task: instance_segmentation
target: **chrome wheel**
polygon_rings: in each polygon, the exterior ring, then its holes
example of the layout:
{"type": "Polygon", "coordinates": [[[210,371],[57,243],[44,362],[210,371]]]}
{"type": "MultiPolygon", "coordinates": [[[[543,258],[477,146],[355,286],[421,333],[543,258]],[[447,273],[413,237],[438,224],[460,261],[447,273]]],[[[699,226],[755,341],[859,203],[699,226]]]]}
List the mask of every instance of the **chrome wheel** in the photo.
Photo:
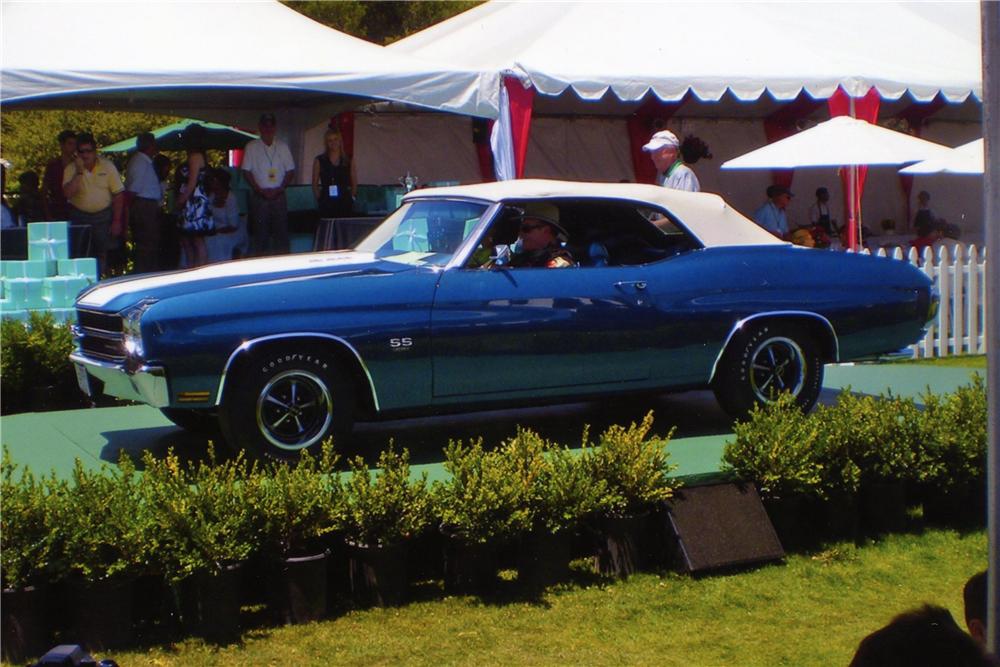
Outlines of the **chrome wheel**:
{"type": "Polygon", "coordinates": [[[330,390],[321,377],[302,369],[290,369],[274,376],[261,390],[256,405],[256,422],[261,435],[274,446],[285,451],[296,451],[307,448],[319,441],[329,429],[333,419],[333,403],[330,390]]]}
{"type": "Polygon", "coordinates": [[[789,392],[794,396],[798,396],[806,380],[806,365],[803,351],[794,340],[784,337],[773,337],[763,341],[754,349],[751,355],[749,369],[750,386],[754,396],[759,402],[770,402],[783,392],[789,392]]]}

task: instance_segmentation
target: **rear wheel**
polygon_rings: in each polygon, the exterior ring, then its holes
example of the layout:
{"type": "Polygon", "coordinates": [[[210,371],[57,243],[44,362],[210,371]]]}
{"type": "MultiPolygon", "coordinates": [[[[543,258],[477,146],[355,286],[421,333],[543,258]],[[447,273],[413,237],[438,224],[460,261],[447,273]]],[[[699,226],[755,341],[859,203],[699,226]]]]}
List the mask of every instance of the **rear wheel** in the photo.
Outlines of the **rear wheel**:
{"type": "Polygon", "coordinates": [[[727,413],[738,419],[744,418],[754,406],[773,402],[782,393],[791,393],[795,398],[796,404],[806,412],[815,404],[821,390],[823,377],[823,365],[816,342],[804,328],[790,324],[765,322],[750,325],[731,340],[720,362],[713,385],[713,389],[720,404],[727,413]]]}
{"type": "Polygon", "coordinates": [[[317,451],[326,438],[344,439],[351,431],[355,406],[353,385],[346,373],[338,367],[335,355],[319,347],[310,346],[294,347],[290,345],[282,348],[273,348],[253,354],[242,363],[227,388],[219,411],[220,423],[227,441],[235,448],[241,448],[258,457],[284,460],[296,458],[302,450],[317,451]]]}

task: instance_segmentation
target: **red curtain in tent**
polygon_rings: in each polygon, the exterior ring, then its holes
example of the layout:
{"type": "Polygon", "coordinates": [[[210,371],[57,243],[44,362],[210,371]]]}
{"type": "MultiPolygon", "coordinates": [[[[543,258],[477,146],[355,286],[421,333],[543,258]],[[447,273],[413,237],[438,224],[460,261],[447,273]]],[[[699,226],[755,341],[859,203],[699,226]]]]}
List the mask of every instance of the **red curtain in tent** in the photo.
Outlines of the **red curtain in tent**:
{"type": "Polygon", "coordinates": [[[494,163],[490,140],[495,121],[490,119],[472,118],[472,139],[476,149],[477,158],[482,182],[492,182],[496,180],[495,175],[494,163]]]}
{"type": "MultiPolygon", "coordinates": [[[[848,213],[843,218],[849,221],[848,236],[848,244],[850,248],[855,248],[857,244],[857,227],[861,225],[860,213],[862,196],[868,167],[860,166],[856,170],[846,169],[841,169],[841,177],[845,200],[845,208],[848,213]],[[852,171],[856,171],[856,178],[854,191],[855,199],[853,206],[849,200],[849,182],[852,171]],[[851,211],[859,212],[858,219],[855,224],[851,224],[851,211]]],[[[880,105],[880,96],[875,88],[870,88],[866,96],[853,99],[853,117],[863,120],[873,124],[877,122],[880,105]]],[[[829,111],[831,117],[851,115],[851,107],[852,101],[843,88],[839,87],[834,95],[827,100],[829,111]]]]}
{"type": "MultiPolygon", "coordinates": [[[[784,105],[764,119],[764,127],[767,143],[770,144],[794,135],[799,130],[798,122],[808,117],[822,105],[822,101],[816,100],[805,94],[801,94],[793,101],[784,105]]],[[[794,170],[790,169],[771,169],[773,185],[781,185],[790,189],[794,175],[794,170]]]]}
{"type": "Polygon", "coordinates": [[[686,97],[677,102],[665,102],[651,96],[640,106],[638,110],[627,119],[627,129],[630,145],[631,157],[636,183],[655,183],[656,169],[648,154],[642,151],[642,146],[646,144],[655,132],[665,129],[668,121],[684,103],[686,97]]]}
{"type": "Polygon", "coordinates": [[[513,145],[514,151],[516,179],[523,177],[530,130],[535,92],[533,87],[526,87],[517,77],[504,77],[504,85],[508,94],[513,145]]]}
{"type": "MultiPolygon", "coordinates": [[[[919,138],[922,133],[923,125],[926,119],[942,108],[946,103],[939,94],[929,103],[913,103],[897,114],[896,118],[905,120],[909,126],[910,133],[919,138]]],[[[911,218],[911,196],[913,184],[913,175],[900,174],[899,178],[904,200],[905,219],[899,229],[905,228],[911,218]]]]}
{"type": "Polygon", "coordinates": [[[341,135],[344,150],[349,157],[353,157],[354,151],[354,135],[355,117],[354,112],[348,111],[332,116],[329,123],[329,127],[339,131],[341,135]]]}

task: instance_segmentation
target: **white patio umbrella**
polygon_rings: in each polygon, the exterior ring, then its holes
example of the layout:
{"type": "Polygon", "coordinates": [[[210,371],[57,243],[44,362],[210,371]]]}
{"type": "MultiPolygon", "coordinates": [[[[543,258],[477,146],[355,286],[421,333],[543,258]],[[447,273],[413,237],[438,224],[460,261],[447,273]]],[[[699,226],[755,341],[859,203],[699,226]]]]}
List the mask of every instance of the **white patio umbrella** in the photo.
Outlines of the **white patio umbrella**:
{"type": "Polygon", "coordinates": [[[926,160],[904,168],[900,170],[900,174],[914,175],[940,173],[963,174],[983,174],[985,169],[984,144],[983,139],[979,139],[954,148],[947,157],[926,160]]]}
{"type": "Polygon", "coordinates": [[[947,157],[950,153],[950,148],[848,116],[839,116],[791,136],[722,163],[721,169],[787,169],[809,167],[847,166],[852,169],[848,189],[849,208],[848,217],[850,242],[853,248],[858,215],[856,197],[857,166],[890,165],[947,157]]]}

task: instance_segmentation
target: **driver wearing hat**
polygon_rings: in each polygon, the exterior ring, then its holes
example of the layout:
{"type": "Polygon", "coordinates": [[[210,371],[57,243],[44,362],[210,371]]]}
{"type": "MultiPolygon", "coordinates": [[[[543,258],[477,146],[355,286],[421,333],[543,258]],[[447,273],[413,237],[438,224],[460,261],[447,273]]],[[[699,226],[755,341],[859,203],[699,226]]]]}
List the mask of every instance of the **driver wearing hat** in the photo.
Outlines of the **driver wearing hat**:
{"type": "Polygon", "coordinates": [[[555,205],[545,202],[528,202],[524,207],[519,229],[519,234],[515,252],[511,255],[510,266],[515,267],[560,268],[570,267],[575,265],[572,255],[559,244],[568,239],[568,235],[559,223],[559,210],[555,205]]]}

